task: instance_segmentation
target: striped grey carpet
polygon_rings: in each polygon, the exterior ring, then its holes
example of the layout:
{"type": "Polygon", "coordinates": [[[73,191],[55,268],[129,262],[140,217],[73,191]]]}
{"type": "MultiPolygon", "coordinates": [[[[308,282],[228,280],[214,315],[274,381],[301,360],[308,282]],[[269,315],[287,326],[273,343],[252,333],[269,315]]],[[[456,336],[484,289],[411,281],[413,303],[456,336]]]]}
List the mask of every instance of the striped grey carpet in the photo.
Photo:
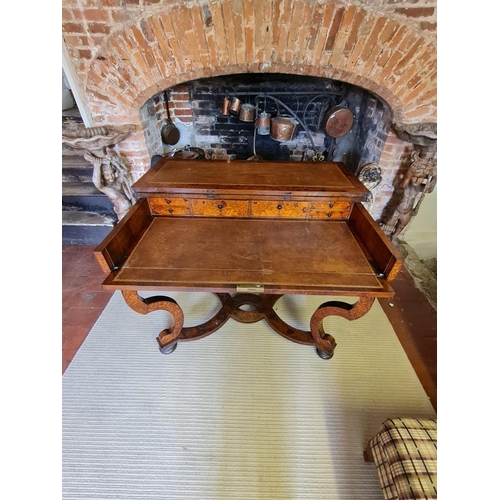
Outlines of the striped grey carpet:
{"type": "MultiPolygon", "coordinates": [[[[279,336],[263,322],[244,325],[230,319],[222,329],[205,339],[179,345],[174,354],[163,356],[158,350],[155,337],[168,321],[168,314],[160,310],[144,316],[131,311],[116,292],[63,377],[62,499],[163,499],[216,500],[233,499],[297,499],[382,500],[374,464],[363,462],[363,447],[388,416],[434,417],[435,413],[388,321],[377,301],[366,316],[353,322],[333,317],[324,320],[325,330],[333,334],[338,344],[332,360],[320,360],[312,347],[295,344],[279,336]]],[[[307,329],[311,313],[329,297],[285,296],[275,306],[281,317],[294,326],[307,329]]],[[[218,299],[210,294],[169,293],[184,309],[188,326],[208,319],[218,308],[218,299]]]]}

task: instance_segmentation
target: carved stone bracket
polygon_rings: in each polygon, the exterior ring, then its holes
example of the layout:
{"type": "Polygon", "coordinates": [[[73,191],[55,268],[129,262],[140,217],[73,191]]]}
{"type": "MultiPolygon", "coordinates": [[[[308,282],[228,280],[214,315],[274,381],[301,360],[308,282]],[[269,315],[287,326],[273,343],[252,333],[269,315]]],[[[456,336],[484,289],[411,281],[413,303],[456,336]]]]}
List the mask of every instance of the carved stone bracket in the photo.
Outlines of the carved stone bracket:
{"type": "Polygon", "coordinates": [[[386,208],[385,213],[380,222],[381,229],[392,240],[396,240],[404,231],[413,217],[417,214],[425,195],[432,192],[437,182],[437,161],[435,157],[437,149],[437,123],[423,123],[410,125],[398,124],[393,124],[392,127],[400,139],[414,143],[415,149],[410,153],[411,163],[404,177],[395,189],[393,198],[386,208]]]}
{"type": "Polygon", "coordinates": [[[119,220],[121,220],[136,201],[131,190],[131,180],[130,171],[125,161],[111,148],[120,142],[136,129],[135,125],[130,124],[116,127],[105,126],[85,128],[78,128],[74,127],[63,130],[62,137],[62,143],[71,147],[84,150],[84,157],[94,166],[93,182],[96,187],[109,198],[112,203],[119,220]]]}
{"type": "Polygon", "coordinates": [[[369,311],[374,301],[374,297],[362,297],[354,304],[337,301],[324,302],[312,315],[310,323],[311,331],[300,330],[289,325],[279,317],[273,307],[282,295],[268,295],[245,293],[239,293],[232,296],[226,293],[215,293],[221,303],[221,307],[211,319],[197,326],[183,327],[184,317],[182,310],[175,300],[164,296],[157,296],[146,298],[140,297],[137,291],[123,290],[122,294],[129,307],[140,314],[145,314],[157,310],[164,310],[170,313],[173,322],[169,327],[161,331],[157,338],[160,350],[164,355],[173,352],[176,348],[178,342],[195,340],[208,336],[219,329],[231,318],[242,323],[253,323],[264,319],[276,333],[296,343],[314,345],[319,356],[324,359],[331,359],[336,345],[335,339],[324,331],[323,320],[328,316],[340,316],[350,321],[360,318],[369,311]],[[249,309],[242,309],[245,305],[249,309]]]}
{"type": "Polygon", "coordinates": [[[425,149],[436,151],[437,147],[437,123],[403,124],[393,123],[392,127],[400,139],[412,143],[417,146],[420,146],[425,149]]]}

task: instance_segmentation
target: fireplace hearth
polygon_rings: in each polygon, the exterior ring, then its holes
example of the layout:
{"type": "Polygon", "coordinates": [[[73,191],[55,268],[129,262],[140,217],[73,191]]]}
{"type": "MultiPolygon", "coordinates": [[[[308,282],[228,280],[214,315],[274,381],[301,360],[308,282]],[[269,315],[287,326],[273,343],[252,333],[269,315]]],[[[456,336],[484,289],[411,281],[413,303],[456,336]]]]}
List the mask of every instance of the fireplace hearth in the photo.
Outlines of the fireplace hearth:
{"type": "Polygon", "coordinates": [[[151,158],[157,155],[163,156],[188,145],[203,149],[207,158],[235,160],[248,159],[255,154],[263,160],[274,160],[311,161],[319,154],[327,161],[342,161],[354,174],[366,163],[379,161],[392,119],[391,111],[385,102],[362,88],[334,80],[303,76],[279,74],[243,74],[194,80],[167,90],[169,111],[172,118],[181,123],[184,130],[183,138],[175,146],[162,144],[161,130],[167,119],[164,92],[160,92],[147,101],[140,110],[141,123],[151,158]],[[294,115],[300,122],[291,140],[277,141],[269,135],[255,133],[257,115],[264,111],[272,117],[288,115],[294,115]],[[341,137],[332,138],[325,131],[325,116],[333,106],[343,106],[354,115],[352,127],[341,137]],[[226,97],[236,97],[244,104],[255,105],[256,117],[250,122],[241,120],[238,114],[223,114],[222,101],[226,97]]]}

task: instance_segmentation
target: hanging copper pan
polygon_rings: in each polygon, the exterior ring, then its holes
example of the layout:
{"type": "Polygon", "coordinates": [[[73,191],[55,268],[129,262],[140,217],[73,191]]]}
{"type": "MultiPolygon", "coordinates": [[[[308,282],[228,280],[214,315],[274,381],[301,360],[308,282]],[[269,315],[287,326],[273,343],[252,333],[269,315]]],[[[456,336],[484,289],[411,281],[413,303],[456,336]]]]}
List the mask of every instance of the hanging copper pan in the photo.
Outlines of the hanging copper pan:
{"type": "Polygon", "coordinates": [[[341,137],[347,133],[352,127],[354,119],[352,112],[344,106],[335,106],[326,112],[324,124],[326,133],[331,137],[336,138],[341,137]]]}
{"type": "Polygon", "coordinates": [[[166,90],[164,93],[164,99],[167,115],[167,121],[163,126],[161,130],[161,134],[162,142],[166,145],[174,145],[178,143],[180,139],[180,131],[173,123],[170,116],[168,104],[168,96],[166,90]]]}

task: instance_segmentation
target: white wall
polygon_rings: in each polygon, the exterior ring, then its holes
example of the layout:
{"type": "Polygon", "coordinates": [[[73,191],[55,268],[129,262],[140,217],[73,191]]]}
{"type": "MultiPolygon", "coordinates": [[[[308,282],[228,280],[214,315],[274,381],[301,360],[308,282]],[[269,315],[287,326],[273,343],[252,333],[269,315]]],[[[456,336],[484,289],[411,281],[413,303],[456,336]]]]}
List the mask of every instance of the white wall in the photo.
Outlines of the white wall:
{"type": "Polygon", "coordinates": [[[420,207],[417,215],[410,223],[401,239],[411,246],[421,260],[437,258],[437,185],[433,192],[426,195],[420,207]]]}
{"type": "Polygon", "coordinates": [[[70,109],[75,106],[75,102],[72,95],[71,89],[67,80],[63,68],[62,71],[62,110],[70,109]]]}

